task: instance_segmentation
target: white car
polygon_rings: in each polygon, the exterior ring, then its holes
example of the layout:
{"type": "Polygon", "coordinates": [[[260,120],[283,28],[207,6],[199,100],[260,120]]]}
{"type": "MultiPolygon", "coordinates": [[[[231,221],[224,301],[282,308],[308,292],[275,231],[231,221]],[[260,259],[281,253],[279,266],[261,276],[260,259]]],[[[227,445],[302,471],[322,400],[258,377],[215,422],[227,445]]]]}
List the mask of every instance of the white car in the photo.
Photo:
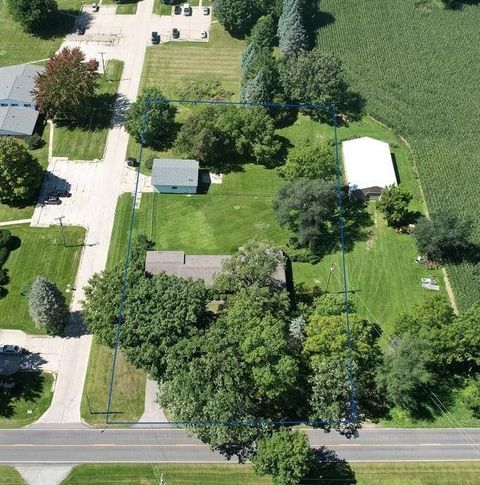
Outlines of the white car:
{"type": "Polygon", "coordinates": [[[207,39],[208,35],[206,31],[204,31],[204,30],[200,32],[201,39],[207,39]]]}
{"type": "Polygon", "coordinates": [[[185,16],[191,16],[192,14],[192,10],[191,6],[188,3],[183,6],[183,12],[185,16]]]}
{"type": "Polygon", "coordinates": [[[97,12],[99,11],[99,7],[97,3],[92,3],[92,10],[93,12],[97,12]]]}

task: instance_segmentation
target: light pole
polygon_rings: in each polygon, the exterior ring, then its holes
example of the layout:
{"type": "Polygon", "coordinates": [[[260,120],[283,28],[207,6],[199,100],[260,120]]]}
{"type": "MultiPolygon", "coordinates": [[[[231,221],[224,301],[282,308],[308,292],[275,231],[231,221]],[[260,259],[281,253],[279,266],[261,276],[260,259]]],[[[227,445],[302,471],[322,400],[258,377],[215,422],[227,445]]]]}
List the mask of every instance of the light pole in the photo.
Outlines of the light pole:
{"type": "Polygon", "coordinates": [[[57,220],[58,220],[61,228],[61,231],[63,242],[64,247],[66,247],[66,242],[65,238],[63,222],[62,221],[65,216],[61,216],[57,218],[54,219],[57,220]]]}

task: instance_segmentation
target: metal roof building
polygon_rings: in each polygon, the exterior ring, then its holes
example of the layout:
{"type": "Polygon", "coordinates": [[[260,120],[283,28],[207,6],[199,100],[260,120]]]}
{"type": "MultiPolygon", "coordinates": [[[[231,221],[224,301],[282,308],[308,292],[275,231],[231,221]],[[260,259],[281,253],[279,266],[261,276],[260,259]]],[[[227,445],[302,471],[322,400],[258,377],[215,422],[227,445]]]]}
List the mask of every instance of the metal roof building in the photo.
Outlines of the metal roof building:
{"type": "Polygon", "coordinates": [[[355,197],[362,199],[378,198],[385,187],[392,185],[397,185],[397,179],[389,145],[388,143],[369,137],[364,137],[346,141],[342,143],[342,147],[343,161],[346,181],[355,197]]]}
{"type": "Polygon", "coordinates": [[[154,159],[152,170],[151,182],[156,191],[162,193],[197,193],[199,174],[199,162],[195,160],[169,159],[154,159]]]}

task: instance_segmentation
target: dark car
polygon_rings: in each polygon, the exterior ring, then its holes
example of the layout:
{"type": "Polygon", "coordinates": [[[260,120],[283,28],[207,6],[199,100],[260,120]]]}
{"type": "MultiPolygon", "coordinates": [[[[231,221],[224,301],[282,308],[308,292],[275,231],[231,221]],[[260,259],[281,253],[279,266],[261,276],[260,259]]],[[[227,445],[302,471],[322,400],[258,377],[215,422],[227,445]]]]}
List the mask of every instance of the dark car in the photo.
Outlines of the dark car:
{"type": "Polygon", "coordinates": [[[174,14],[176,15],[180,15],[182,13],[182,9],[180,5],[176,5],[174,8],[174,14]]]}
{"type": "Polygon", "coordinates": [[[24,351],[23,350],[22,348],[16,345],[0,345],[0,354],[20,354],[24,351]]]}
{"type": "Polygon", "coordinates": [[[174,39],[178,39],[180,36],[180,32],[177,28],[173,28],[172,33],[173,40],[174,39]]]}
{"type": "Polygon", "coordinates": [[[44,201],[44,205],[57,205],[61,204],[62,201],[56,196],[51,196],[46,200],[44,201]]]}
{"type": "Polygon", "coordinates": [[[157,31],[153,31],[151,35],[151,43],[154,44],[159,44],[160,42],[160,36],[157,31]]]}
{"type": "Polygon", "coordinates": [[[65,189],[57,191],[54,195],[54,197],[61,198],[67,198],[71,197],[72,194],[67,190],[65,189]]]}
{"type": "Polygon", "coordinates": [[[137,160],[133,157],[128,157],[126,161],[128,167],[136,167],[137,165],[137,160]]]}

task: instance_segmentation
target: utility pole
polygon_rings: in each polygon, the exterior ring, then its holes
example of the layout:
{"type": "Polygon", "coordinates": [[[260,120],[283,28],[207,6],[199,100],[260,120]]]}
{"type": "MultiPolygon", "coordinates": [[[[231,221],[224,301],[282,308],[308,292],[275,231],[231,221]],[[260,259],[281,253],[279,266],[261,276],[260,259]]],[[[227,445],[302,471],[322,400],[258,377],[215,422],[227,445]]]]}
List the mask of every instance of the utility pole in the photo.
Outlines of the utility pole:
{"type": "Polygon", "coordinates": [[[57,218],[54,219],[57,220],[58,220],[60,225],[63,242],[64,247],[66,247],[66,242],[65,238],[63,222],[62,221],[65,216],[61,216],[57,218]]]}
{"type": "Polygon", "coordinates": [[[105,78],[105,67],[104,58],[104,54],[106,54],[106,52],[99,52],[99,53],[101,56],[102,63],[103,75],[105,78]]]}
{"type": "Polygon", "coordinates": [[[325,291],[326,292],[328,292],[329,283],[330,283],[331,276],[334,270],[334,263],[332,262],[329,272],[326,286],[325,291]]]}
{"type": "Polygon", "coordinates": [[[162,472],[160,479],[159,485],[166,485],[166,483],[163,479],[163,474],[162,472]]]}

